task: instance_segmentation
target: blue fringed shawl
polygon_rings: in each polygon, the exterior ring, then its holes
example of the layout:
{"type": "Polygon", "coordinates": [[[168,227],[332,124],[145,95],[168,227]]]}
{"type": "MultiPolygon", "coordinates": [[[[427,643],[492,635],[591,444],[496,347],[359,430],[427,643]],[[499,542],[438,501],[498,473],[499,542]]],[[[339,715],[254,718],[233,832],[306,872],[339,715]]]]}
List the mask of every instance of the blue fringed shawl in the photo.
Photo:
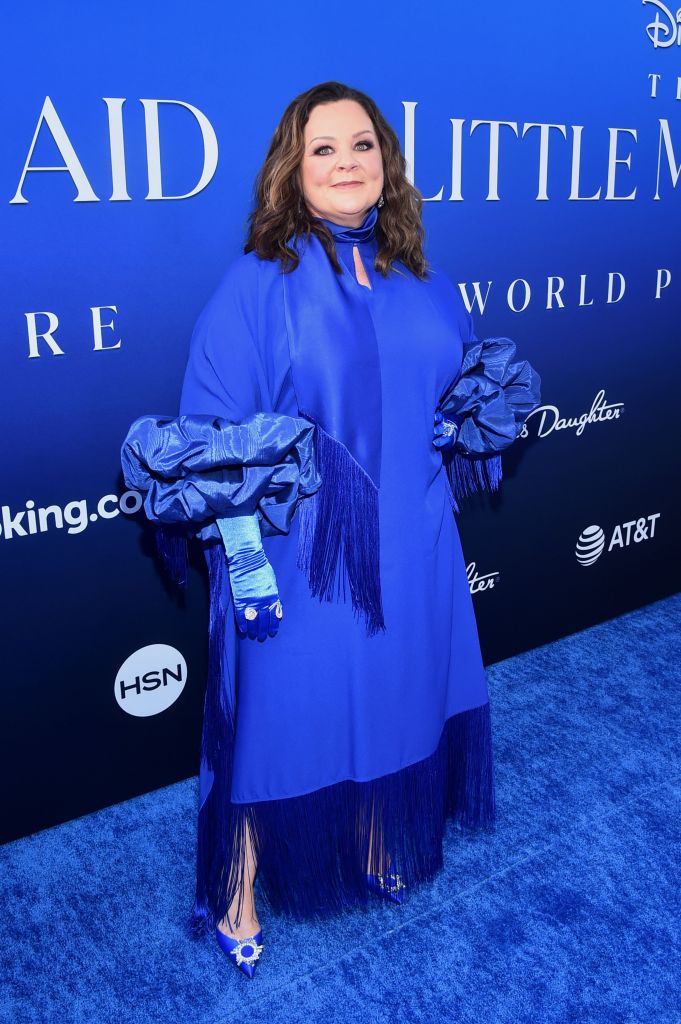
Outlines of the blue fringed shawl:
{"type": "MultiPolygon", "coordinates": [[[[359,288],[348,287],[334,270],[319,239],[312,233],[307,240],[288,239],[301,256],[297,270],[283,276],[284,300],[294,386],[300,415],[316,423],[316,457],[322,480],[321,489],[301,506],[299,566],[307,575],[311,591],[322,600],[334,601],[334,581],[349,583],[354,611],[364,615],[369,636],[384,628],[380,579],[379,496],[382,446],[381,367],[373,319],[359,288]]],[[[499,451],[514,441],[527,415],[538,404],[540,379],[528,362],[510,364],[516,348],[509,338],[492,338],[469,347],[456,380],[442,397],[439,408],[460,426],[456,447],[444,457],[453,508],[458,511],[457,499],[479,488],[497,489],[502,478],[499,451]]],[[[337,241],[361,241],[373,236],[378,214],[374,205],[358,228],[343,228],[326,221],[337,241]]]]}

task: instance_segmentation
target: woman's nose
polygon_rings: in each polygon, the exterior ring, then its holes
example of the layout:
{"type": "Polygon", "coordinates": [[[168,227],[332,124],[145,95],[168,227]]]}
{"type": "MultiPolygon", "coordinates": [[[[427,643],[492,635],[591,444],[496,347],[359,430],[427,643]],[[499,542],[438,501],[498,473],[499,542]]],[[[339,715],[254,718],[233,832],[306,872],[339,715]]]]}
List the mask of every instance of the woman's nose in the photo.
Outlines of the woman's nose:
{"type": "Polygon", "coordinates": [[[339,168],[342,169],[352,168],[356,166],[358,162],[356,158],[353,153],[353,155],[347,155],[344,157],[339,158],[338,165],[339,168]]]}

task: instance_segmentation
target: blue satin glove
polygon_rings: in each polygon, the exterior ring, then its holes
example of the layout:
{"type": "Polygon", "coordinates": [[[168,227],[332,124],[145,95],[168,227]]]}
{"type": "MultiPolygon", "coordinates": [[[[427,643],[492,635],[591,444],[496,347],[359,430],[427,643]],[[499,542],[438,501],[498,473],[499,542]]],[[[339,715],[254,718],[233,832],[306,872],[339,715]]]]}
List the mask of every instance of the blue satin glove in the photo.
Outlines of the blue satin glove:
{"type": "Polygon", "coordinates": [[[256,514],[219,518],[216,522],[223,540],[227,559],[233,601],[237,625],[242,635],[262,641],[277,634],[283,610],[279,598],[277,582],[272,567],[263,551],[260,529],[256,514]],[[251,619],[246,616],[246,608],[257,612],[251,619]]]}
{"type": "Polygon", "coordinates": [[[433,444],[442,451],[447,451],[451,449],[456,442],[460,425],[463,419],[463,417],[452,414],[446,419],[441,411],[436,409],[434,419],[434,435],[433,444]]]}

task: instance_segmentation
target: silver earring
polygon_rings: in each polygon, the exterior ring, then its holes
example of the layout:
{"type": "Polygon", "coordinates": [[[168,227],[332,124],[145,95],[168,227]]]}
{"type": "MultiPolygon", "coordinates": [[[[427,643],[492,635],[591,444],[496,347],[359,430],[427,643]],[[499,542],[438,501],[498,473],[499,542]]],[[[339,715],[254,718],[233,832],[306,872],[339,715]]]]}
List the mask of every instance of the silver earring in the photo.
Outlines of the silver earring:
{"type": "Polygon", "coordinates": [[[379,199],[377,203],[378,208],[382,207],[384,204],[384,199],[383,192],[381,192],[379,199]]]}

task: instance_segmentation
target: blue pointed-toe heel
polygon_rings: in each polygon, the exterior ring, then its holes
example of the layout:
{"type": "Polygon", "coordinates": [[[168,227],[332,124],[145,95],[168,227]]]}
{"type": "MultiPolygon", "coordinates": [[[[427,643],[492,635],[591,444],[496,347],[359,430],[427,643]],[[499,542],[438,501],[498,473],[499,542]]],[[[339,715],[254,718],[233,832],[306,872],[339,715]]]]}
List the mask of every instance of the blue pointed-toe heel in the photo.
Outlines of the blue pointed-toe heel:
{"type": "Polygon", "coordinates": [[[397,904],[401,904],[402,900],[401,891],[407,887],[402,880],[400,874],[395,870],[394,865],[390,865],[390,871],[386,874],[375,874],[367,873],[366,877],[369,889],[377,894],[397,904]]]}
{"type": "Polygon", "coordinates": [[[253,978],[258,961],[264,947],[261,928],[254,935],[241,939],[232,938],[224,933],[216,925],[215,932],[217,942],[228,957],[231,962],[250,978],[253,978]]]}

